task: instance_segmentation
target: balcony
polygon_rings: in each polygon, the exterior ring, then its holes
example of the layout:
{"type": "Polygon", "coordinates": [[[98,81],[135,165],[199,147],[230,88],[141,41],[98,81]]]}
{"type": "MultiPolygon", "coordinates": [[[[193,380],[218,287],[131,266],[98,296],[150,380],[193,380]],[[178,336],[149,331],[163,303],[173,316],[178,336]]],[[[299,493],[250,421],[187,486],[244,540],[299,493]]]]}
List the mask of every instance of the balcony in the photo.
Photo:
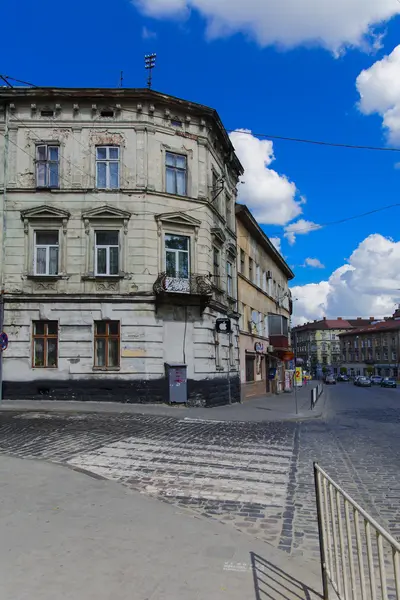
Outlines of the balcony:
{"type": "Polygon", "coordinates": [[[271,333],[269,337],[270,341],[271,345],[272,345],[277,349],[287,349],[291,346],[289,344],[289,340],[288,336],[278,335],[271,335],[271,333]]]}
{"type": "Polygon", "coordinates": [[[158,274],[157,279],[153,285],[153,290],[158,303],[166,302],[169,303],[173,302],[183,305],[195,305],[200,304],[202,312],[212,298],[213,286],[210,278],[206,275],[192,273],[187,277],[170,277],[164,272],[158,274]]]}

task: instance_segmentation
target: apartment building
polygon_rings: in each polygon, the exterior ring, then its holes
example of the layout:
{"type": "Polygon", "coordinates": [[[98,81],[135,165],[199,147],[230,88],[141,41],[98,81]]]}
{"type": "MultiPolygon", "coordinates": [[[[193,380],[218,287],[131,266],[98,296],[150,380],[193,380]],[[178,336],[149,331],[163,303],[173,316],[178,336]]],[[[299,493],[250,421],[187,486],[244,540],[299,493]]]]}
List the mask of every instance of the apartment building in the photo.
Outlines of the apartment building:
{"type": "Polygon", "coordinates": [[[340,340],[339,336],[349,330],[368,325],[373,321],[373,317],[365,319],[359,317],[356,319],[343,319],[341,316],[336,319],[330,319],[325,317],[321,320],[317,320],[293,328],[293,342],[296,353],[296,358],[301,361],[304,367],[309,370],[316,376],[322,376],[322,371],[327,371],[338,375],[342,362],[340,340]]]}
{"type": "Polygon", "coordinates": [[[0,166],[0,191],[2,198],[0,221],[4,241],[0,258],[4,330],[9,338],[9,347],[3,354],[4,395],[9,398],[108,399],[130,402],[157,402],[169,399],[168,365],[179,365],[177,384],[187,385],[188,401],[211,405],[240,399],[237,298],[235,212],[236,185],[243,170],[217,112],[211,108],[149,90],[118,89],[1,88],[0,93],[0,166]],[[217,318],[230,319],[230,334],[215,332],[217,318]]]}
{"type": "Polygon", "coordinates": [[[287,363],[294,358],[291,349],[289,328],[292,303],[288,283],[295,275],[258,224],[246,206],[238,204],[236,210],[238,257],[238,295],[240,319],[239,323],[240,375],[243,399],[259,396],[269,393],[279,393],[290,385],[286,373],[286,367],[293,366],[287,363]]]}
{"type": "Polygon", "coordinates": [[[355,328],[340,335],[342,366],[346,368],[349,375],[374,375],[399,378],[400,337],[400,308],[390,317],[373,323],[365,327],[355,328]]]}

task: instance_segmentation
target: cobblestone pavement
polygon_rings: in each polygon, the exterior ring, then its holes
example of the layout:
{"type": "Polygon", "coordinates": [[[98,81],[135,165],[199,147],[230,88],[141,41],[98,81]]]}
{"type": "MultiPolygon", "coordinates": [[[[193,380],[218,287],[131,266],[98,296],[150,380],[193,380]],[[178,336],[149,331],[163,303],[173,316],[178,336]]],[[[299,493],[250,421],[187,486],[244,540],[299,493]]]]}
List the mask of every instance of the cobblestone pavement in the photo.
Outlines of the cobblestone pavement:
{"type": "Polygon", "coordinates": [[[217,519],[281,548],[292,555],[318,559],[318,544],[312,464],[315,460],[380,522],[396,536],[400,538],[400,393],[396,390],[360,389],[344,384],[328,390],[327,413],[325,419],[302,422],[229,423],[205,421],[197,422],[167,417],[150,415],[3,413],[0,417],[0,451],[20,457],[51,460],[118,481],[143,493],[217,519]]]}

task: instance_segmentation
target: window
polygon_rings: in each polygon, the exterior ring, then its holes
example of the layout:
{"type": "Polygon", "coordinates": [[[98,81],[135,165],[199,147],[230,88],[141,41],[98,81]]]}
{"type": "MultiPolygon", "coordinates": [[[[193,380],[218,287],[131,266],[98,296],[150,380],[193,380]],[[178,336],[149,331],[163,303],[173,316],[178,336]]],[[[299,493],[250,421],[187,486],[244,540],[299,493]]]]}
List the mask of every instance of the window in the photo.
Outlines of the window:
{"type": "Polygon", "coordinates": [[[186,190],[187,184],[187,160],[185,156],[168,152],[166,154],[166,192],[172,194],[185,196],[187,192],[186,190]]]}
{"type": "Polygon", "coordinates": [[[100,368],[118,368],[120,361],[120,325],[119,321],[95,321],[95,337],[94,342],[95,346],[94,359],[94,366],[100,368]]]}
{"type": "Polygon", "coordinates": [[[177,117],[175,117],[171,119],[171,126],[176,127],[182,127],[182,121],[177,117]]]}
{"type": "Polygon", "coordinates": [[[42,188],[59,188],[59,146],[43,144],[36,146],[36,186],[42,188]]]}
{"type": "Polygon", "coordinates": [[[258,333],[261,337],[262,336],[264,335],[263,326],[264,324],[263,317],[262,313],[259,313],[258,316],[258,333]]]}
{"type": "Polygon", "coordinates": [[[102,109],[100,112],[100,116],[104,118],[113,118],[114,116],[114,111],[111,109],[102,109]]]}
{"type": "Polygon", "coordinates": [[[228,261],[226,265],[227,279],[227,295],[231,297],[233,297],[234,292],[233,285],[233,265],[232,263],[228,261]]]}
{"type": "Polygon", "coordinates": [[[218,175],[215,170],[212,170],[212,198],[214,198],[218,192],[218,185],[219,179],[218,175]]]}
{"type": "Polygon", "coordinates": [[[262,288],[266,293],[267,291],[267,273],[264,271],[263,270],[262,277],[262,288]]]}
{"type": "Polygon", "coordinates": [[[226,216],[226,221],[227,225],[230,229],[234,229],[234,227],[232,215],[232,200],[230,196],[226,194],[225,196],[226,216]]]}
{"type": "Polygon", "coordinates": [[[269,333],[269,328],[268,330],[269,325],[268,320],[268,316],[264,316],[264,333],[265,337],[268,337],[269,333]]]}
{"type": "Polygon", "coordinates": [[[119,275],[119,231],[95,231],[95,274],[100,276],[109,275],[119,275]]]}
{"type": "Polygon", "coordinates": [[[250,281],[253,281],[254,274],[253,271],[253,258],[252,260],[249,256],[249,277],[250,281]]]}
{"type": "Polygon", "coordinates": [[[220,274],[220,253],[218,249],[214,247],[213,250],[213,273],[215,281],[214,282],[219,288],[220,280],[219,282],[220,274]]]}
{"type": "Polygon", "coordinates": [[[58,328],[58,321],[33,321],[33,367],[38,368],[57,368],[58,328]]]}
{"type": "Polygon", "coordinates": [[[167,277],[188,279],[189,277],[190,264],[189,257],[189,237],[170,234],[165,234],[165,251],[166,273],[167,277]]]}
{"type": "Polygon", "coordinates": [[[256,283],[259,288],[261,285],[261,274],[260,267],[257,263],[256,268],[256,283]]]}
{"type": "Polygon", "coordinates": [[[54,111],[51,109],[44,109],[40,111],[41,118],[42,117],[50,118],[54,117],[54,111]]]}
{"type": "Polygon", "coordinates": [[[245,253],[243,249],[240,249],[240,270],[241,274],[245,275],[245,253]]]}
{"type": "Polygon", "coordinates": [[[49,276],[58,274],[59,254],[59,238],[58,231],[35,231],[34,236],[35,241],[34,262],[34,275],[40,275],[49,276]]]}
{"type": "Polygon", "coordinates": [[[287,318],[280,315],[269,315],[269,331],[271,336],[278,335],[288,337],[288,322],[287,318]]]}
{"type": "Polygon", "coordinates": [[[96,148],[96,187],[99,189],[119,189],[120,149],[118,146],[100,146],[96,148]]]}

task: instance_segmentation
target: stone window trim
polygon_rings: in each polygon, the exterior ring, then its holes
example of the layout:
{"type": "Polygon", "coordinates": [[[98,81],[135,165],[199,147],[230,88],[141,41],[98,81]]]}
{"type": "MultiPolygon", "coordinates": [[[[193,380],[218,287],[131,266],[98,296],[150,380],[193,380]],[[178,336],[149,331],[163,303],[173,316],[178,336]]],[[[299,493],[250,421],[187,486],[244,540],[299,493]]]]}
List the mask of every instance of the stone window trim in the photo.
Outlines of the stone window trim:
{"type": "Polygon", "coordinates": [[[43,193],[47,192],[52,193],[61,191],[65,188],[71,187],[66,177],[65,168],[65,161],[68,165],[68,160],[65,159],[65,142],[61,140],[58,136],[50,137],[46,137],[42,139],[28,133],[27,136],[29,154],[32,155],[29,161],[30,165],[30,169],[34,175],[33,189],[34,189],[43,193]],[[39,146],[54,147],[58,147],[58,184],[56,187],[46,186],[42,187],[37,185],[37,149],[39,146]]]}
{"type": "Polygon", "coordinates": [[[193,189],[191,161],[193,160],[193,150],[183,147],[172,146],[165,144],[161,144],[160,147],[161,156],[162,188],[162,192],[177,198],[188,198],[193,197],[193,189]],[[186,194],[183,196],[181,195],[169,194],[167,190],[166,167],[167,153],[177,154],[186,157],[186,194]]]}
{"type": "Polygon", "coordinates": [[[82,217],[86,239],[86,248],[85,271],[81,278],[83,280],[98,280],[102,281],[107,280],[128,279],[129,275],[127,272],[127,261],[128,245],[127,241],[128,225],[131,213],[107,205],[102,206],[82,213],[82,217]],[[119,270],[118,274],[112,275],[97,275],[95,272],[95,241],[96,231],[118,231],[119,235],[119,270]]]}
{"type": "Polygon", "coordinates": [[[55,280],[68,278],[67,271],[67,228],[70,215],[68,211],[45,205],[26,210],[21,212],[21,217],[23,224],[25,236],[24,251],[24,269],[23,274],[27,279],[42,280],[55,280]],[[46,275],[42,274],[36,275],[34,270],[35,252],[35,231],[57,231],[59,242],[58,271],[57,275],[46,275]]]}
{"type": "Polygon", "coordinates": [[[166,213],[155,215],[157,227],[158,241],[158,270],[160,274],[165,271],[165,235],[169,234],[187,236],[190,240],[190,247],[189,251],[190,259],[190,271],[194,273],[198,273],[198,258],[197,245],[198,237],[201,221],[185,213],[177,212],[166,213]]]}
{"type": "MultiPolygon", "coordinates": [[[[113,129],[110,131],[105,129],[96,131],[90,140],[88,145],[87,152],[88,161],[86,164],[88,168],[84,169],[85,173],[79,171],[82,175],[82,179],[88,183],[82,187],[92,190],[95,193],[110,194],[114,194],[120,191],[123,187],[127,187],[126,168],[124,163],[126,140],[122,134],[113,129]],[[119,188],[97,188],[97,147],[118,147],[119,151],[119,156],[118,160],[119,166],[119,188]]],[[[102,118],[101,121],[113,120],[115,119],[102,118]]]]}

